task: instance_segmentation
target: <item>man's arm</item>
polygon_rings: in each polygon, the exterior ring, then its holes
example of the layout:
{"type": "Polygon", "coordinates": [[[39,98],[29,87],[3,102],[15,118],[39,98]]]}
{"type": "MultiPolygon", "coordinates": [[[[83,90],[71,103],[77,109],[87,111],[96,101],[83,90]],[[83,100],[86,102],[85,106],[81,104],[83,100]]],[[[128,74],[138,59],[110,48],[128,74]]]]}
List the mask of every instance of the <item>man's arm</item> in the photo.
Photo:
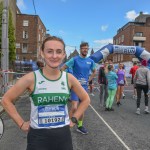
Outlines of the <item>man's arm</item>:
{"type": "Polygon", "coordinates": [[[69,67],[71,67],[72,68],[74,64],[74,59],[72,58],[64,64],[64,65],[59,69],[63,71],[69,67]]]}
{"type": "Polygon", "coordinates": [[[129,74],[132,74],[132,69],[131,67],[129,74]]]}
{"type": "Polygon", "coordinates": [[[89,83],[96,75],[96,65],[93,60],[91,68],[92,73],[89,77],[89,83]]]}
{"type": "MultiPolygon", "coordinates": [[[[69,85],[71,89],[72,90],[76,93],[80,100],[80,102],[78,106],[76,111],[72,113],[74,114],[70,117],[75,117],[78,121],[79,119],[83,114],[88,107],[90,103],[90,99],[88,94],[85,90],[81,85],[79,82],[73,75],[69,74],[68,77],[69,85]]],[[[73,127],[75,125],[71,120],[70,127],[73,127]]]]}
{"type": "Polygon", "coordinates": [[[96,70],[95,68],[92,72],[91,76],[89,78],[89,83],[96,75],[96,70]]]}
{"type": "Polygon", "coordinates": [[[62,71],[66,70],[68,67],[65,63],[60,69],[62,71]]]}

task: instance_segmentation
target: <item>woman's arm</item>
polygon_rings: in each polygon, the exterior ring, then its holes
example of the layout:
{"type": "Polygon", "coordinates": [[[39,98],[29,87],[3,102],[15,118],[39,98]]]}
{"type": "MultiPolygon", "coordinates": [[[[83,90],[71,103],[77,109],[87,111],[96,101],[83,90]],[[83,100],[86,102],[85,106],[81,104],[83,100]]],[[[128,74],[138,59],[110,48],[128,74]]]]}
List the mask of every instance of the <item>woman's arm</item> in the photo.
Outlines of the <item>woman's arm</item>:
{"type": "Polygon", "coordinates": [[[16,108],[14,104],[15,100],[20,96],[27,90],[28,90],[32,91],[34,86],[34,77],[33,73],[30,73],[26,75],[19,79],[16,84],[5,93],[2,99],[1,103],[3,107],[5,110],[18,126],[23,129],[23,126],[25,131],[26,129],[24,128],[29,126],[28,124],[30,123],[25,122],[18,112],[17,112],[16,108]]]}
{"type": "Polygon", "coordinates": [[[128,83],[126,77],[126,73],[124,69],[124,80],[126,85],[128,85],[128,83]]]}

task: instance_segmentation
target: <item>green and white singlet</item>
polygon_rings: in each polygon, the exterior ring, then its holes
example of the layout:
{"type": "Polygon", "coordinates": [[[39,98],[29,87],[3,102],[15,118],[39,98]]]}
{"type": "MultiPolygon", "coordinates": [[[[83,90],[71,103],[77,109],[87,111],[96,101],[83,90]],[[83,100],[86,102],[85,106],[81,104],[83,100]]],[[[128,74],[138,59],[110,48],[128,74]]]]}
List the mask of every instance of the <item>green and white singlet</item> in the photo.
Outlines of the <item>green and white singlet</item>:
{"type": "Polygon", "coordinates": [[[45,77],[41,71],[42,70],[38,70],[34,72],[35,78],[34,92],[30,95],[31,105],[30,124],[31,127],[35,129],[48,128],[56,128],[63,127],[70,124],[70,123],[67,104],[69,96],[70,96],[70,90],[68,84],[68,77],[66,72],[61,72],[61,76],[56,80],[50,80],[45,77]]]}

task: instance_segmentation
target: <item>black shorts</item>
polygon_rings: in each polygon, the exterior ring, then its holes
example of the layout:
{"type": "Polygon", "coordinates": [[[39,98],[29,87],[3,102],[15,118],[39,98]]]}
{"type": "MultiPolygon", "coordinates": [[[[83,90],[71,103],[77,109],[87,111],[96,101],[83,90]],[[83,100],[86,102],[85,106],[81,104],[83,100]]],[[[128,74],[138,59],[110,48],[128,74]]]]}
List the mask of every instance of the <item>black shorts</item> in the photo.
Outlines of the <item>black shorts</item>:
{"type": "Polygon", "coordinates": [[[89,85],[93,84],[92,83],[92,79],[90,82],[89,80],[89,85]]]}
{"type": "Polygon", "coordinates": [[[30,128],[30,129],[27,136],[27,149],[25,150],[73,150],[73,148],[71,134],[69,125],[64,127],[53,129],[36,129],[30,128]]]}

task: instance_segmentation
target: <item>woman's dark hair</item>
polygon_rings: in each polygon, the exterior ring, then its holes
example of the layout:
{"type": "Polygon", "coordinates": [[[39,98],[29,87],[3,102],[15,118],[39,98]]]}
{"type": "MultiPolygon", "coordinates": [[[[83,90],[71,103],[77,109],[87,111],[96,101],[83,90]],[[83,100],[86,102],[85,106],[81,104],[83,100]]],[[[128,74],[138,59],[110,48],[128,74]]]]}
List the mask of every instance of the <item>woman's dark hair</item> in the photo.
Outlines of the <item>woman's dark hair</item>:
{"type": "Polygon", "coordinates": [[[113,65],[108,65],[108,70],[111,71],[113,67],[113,65]]]}

